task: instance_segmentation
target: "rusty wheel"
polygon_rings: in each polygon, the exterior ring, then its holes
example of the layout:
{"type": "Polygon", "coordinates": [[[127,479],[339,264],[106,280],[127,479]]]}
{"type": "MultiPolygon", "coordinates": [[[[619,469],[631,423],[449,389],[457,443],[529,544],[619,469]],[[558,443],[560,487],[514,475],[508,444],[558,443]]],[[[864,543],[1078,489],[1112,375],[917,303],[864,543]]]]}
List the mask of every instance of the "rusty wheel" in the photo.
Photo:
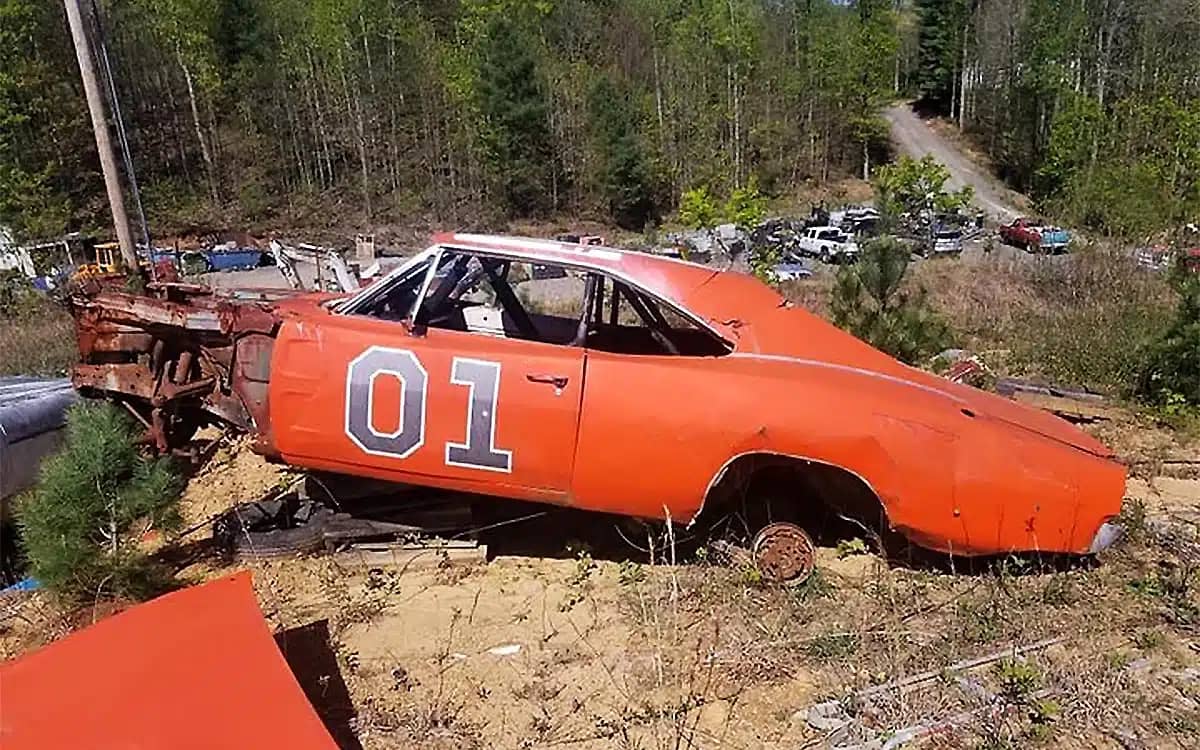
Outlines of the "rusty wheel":
{"type": "Polygon", "coordinates": [[[751,551],[754,562],[764,579],[786,585],[797,585],[808,579],[815,567],[815,547],[807,533],[792,523],[776,522],[768,525],[758,532],[753,541],[751,551]]]}

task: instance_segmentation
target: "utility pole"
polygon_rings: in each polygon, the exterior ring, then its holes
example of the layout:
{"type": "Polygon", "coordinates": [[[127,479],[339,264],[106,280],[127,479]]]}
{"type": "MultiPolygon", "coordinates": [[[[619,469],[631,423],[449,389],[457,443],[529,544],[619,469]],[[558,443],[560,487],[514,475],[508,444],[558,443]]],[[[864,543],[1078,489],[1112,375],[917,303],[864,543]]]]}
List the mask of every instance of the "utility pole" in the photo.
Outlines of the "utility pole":
{"type": "Polygon", "coordinates": [[[79,65],[86,99],[93,128],[113,220],[122,258],[128,272],[138,269],[138,260],[126,212],[119,174],[106,119],[104,105],[95,70],[89,43],[84,29],[79,0],[64,0],[69,24],[79,65]]]}

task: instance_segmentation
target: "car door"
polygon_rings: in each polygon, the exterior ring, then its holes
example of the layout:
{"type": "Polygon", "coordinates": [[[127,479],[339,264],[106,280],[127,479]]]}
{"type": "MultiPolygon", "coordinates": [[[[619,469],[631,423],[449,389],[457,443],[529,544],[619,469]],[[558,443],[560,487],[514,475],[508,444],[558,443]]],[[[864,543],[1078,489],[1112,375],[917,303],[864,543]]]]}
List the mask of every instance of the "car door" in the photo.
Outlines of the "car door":
{"type": "Polygon", "coordinates": [[[709,480],[730,455],[730,444],[739,438],[730,430],[744,410],[743,395],[712,386],[722,381],[720,363],[728,362],[729,344],[659,300],[653,300],[645,293],[636,305],[637,289],[631,291],[628,305],[623,291],[611,293],[623,284],[608,278],[598,297],[587,341],[586,381],[571,497],[572,504],[592,510],[643,517],[669,517],[686,522],[699,509],[709,480]]]}
{"type": "Polygon", "coordinates": [[[416,296],[397,289],[398,303],[369,305],[351,312],[285,322],[277,338],[272,367],[270,404],[275,444],[289,463],[393,480],[552,501],[565,497],[570,481],[581,395],[583,360],[582,348],[415,324],[405,307],[433,282],[432,274],[422,272],[407,281],[417,290],[416,296]]]}

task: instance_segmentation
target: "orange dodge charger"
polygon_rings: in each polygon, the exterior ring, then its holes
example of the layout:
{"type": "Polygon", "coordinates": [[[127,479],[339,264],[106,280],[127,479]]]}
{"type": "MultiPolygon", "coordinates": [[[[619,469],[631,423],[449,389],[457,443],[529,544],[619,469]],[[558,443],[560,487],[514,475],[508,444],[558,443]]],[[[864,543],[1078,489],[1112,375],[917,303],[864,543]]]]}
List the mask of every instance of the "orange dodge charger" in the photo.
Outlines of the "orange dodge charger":
{"type": "Polygon", "coordinates": [[[1109,449],[1082,431],[1050,414],[908,367],[785,300],[754,277],[649,254],[535,239],[446,233],[430,248],[354,295],[216,292],[182,284],[153,285],[145,296],[104,290],[73,299],[82,357],[73,380],[83,391],[121,399],[142,417],[161,450],[181,445],[202,422],[223,422],[256,435],[257,450],[294,466],[685,524],[739,503],[761,522],[791,519],[818,505],[844,517],[877,522],[922,547],[969,557],[1011,552],[1094,553],[1113,541],[1126,476],[1109,449]]]}

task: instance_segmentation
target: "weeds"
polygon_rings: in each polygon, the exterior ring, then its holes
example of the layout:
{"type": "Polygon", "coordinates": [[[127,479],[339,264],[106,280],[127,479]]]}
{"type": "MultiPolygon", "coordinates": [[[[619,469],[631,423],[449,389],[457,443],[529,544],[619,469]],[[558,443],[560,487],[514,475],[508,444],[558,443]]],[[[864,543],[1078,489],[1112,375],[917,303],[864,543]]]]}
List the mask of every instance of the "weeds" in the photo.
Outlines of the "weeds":
{"type": "Polygon", "coordinates": [[[0,317],[0,375],[62,376],[78,358],[73,319],[64,309],[46,303],[29,314],[11,318],[0,317]]]}
{"type": "Polygon", "coordinates": [[[844,660],[854,655],[859,650],[859,638],[855,633],[838,632],[819,635],[809,640],[803,647],[803,652],[812,659],[819,661],[827,661],[844,660]]]}
{"type": "Polygon", "coordinates": [[[995,673],[1000,685],[1001,695],[1013,702],[1022,702],[1029,698],[1041,685],[1042,680],[1040,671],[1031,663],[1023,659],[1011,658],[1005,658],[996,664],[995,673]]]}
{"type": "Polygon", "coordinates": [[[619,564],[618,571],[618,580],[620,585],[624,587],[637,585],[645,580],[646,574],[644,567],[641,565],[628,560],[624,560],[619,564]]]}
{"type": "Polygon", "coordinates": [[[596,564],[588,550],[581,550],[577,555],[575,565],[571,574],[566,578],[565,583],[570,590],[570,595],[559,604],[559,611],[566,612],[573,608],[585,599],[590,588],[590,580],[597,568],[596,564]]]}
{"type": "Polygon", "coordinates": [[[839,559],[843,559],[852,556],[869,554],[869,549],[865,541],[858,537],[846,540],[839,540],[836,547],[836,554],[839,559]]]}

